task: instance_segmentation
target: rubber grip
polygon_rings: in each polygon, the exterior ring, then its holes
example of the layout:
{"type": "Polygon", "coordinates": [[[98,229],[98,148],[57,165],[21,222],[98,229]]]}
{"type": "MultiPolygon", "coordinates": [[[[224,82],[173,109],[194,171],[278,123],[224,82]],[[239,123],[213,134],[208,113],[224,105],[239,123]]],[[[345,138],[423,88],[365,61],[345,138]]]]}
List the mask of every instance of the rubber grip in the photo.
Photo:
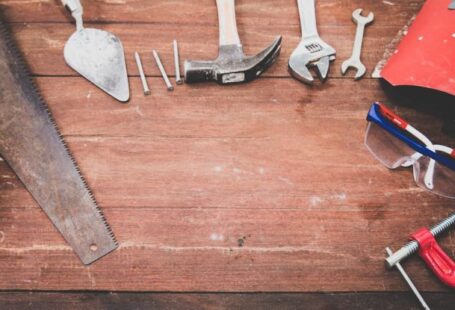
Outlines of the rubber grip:
{"type": "Polygon", "coordinates": [[[185,83],[194,83],[210,81],[214,79],[213,68],[214,62],[196,61],[185,61],[184,65],[185,83]]]}

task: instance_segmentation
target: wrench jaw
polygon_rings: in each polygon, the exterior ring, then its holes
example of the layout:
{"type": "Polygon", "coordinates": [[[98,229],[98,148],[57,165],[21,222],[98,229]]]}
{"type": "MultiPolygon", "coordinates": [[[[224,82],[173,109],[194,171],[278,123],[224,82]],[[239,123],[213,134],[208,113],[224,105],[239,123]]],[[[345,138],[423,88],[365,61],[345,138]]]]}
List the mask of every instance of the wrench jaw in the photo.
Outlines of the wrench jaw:
{"type": "Polygon", "coordinates": [[[361,79],[365,74],[366,72],[366,67],[361,63],[355,63],[350,59],[349,59],[342,63],[341,70],[342,75],[345,75],[349,68],[350,69],[351,68],[356,70],[356,73],[354,79],[357,80],[361,79]]]}
{"type": "Polygon", "coordinates": [[[324,81],[327,77],[329,69],[330,61],[330,57],[328,56],[323,56],[325,57],[321,57],[320,60],[315,63],[317,69],[316,72],[317,73],[319,78],[324,81]]]}
{"type": "Polygon", "coordinates": [[[315,62],[308,62],[302,59],[303,58],[298,58],[290,59],[288,66],[289,71],[292,76],[298,80],[307,84],[312,85],[314,82],[314,78],[309,69],[310,67],[314,70],[318,77],[321,81],[325,81],[328,75],[330,60],[329,56],[326,56],[315,62]]]}
{"type": "Polygon", "coordinates": [[[358,80],[364,76],[366,72],[366,69],[362,62],[360,58],[363,40],[363,36],[366,25],[370,24],[374,19],[374,15],[372,11],[366,17],[361,15],[363,10],[359,8],[353,11],[352,16],[353,22],[357,24],[357,27],[352,56],[348,59],[342,63],[341,70],[342,75],[346,75],[345,74],[349,68],[356,69],[355,80],[358,80]]]}
{"type": "Polygon", "coordinates": [[[357,80],[361,79],[365,74],[366,72],[366,67],[362,64],[361,63],[360,67],[357,68],[357,71],[354,79],[357,80]]]}
{"type": "Polygon", "coordinates": [[[313,77],[307,66],[308,66],[310,62],[309,57],[310,55],[301,54],[297,48],[292,54],[289,61],[288,66],[289,71],[292,76],[298,80],[302,82],[307,84],[312,85],[314,81],[313,77]]]}
{"type": "Polygon", "coordinates": [[[322,57],[319,61],[311,63],[305,62],[306,61],[301,61],[297,58],[293,60],[290,60],[288,67],[290,74],[295,78],[300,81],[310,85],[314,84],[314,79],[309,69],[309,68],[313,68],[316,73],[318,77],[321,81],[325,81],[327,77],[329,69],[329,63],[330,61],[328,56],[322,57]]]}
{"type": "Polygon", "coordinates": [[[374,21],[374,14],[375,13],[371,12],[366,16],[362,16],[361,14],[363,10],[364,9],[359,8],[359,9],[354,10],[352,14],[352,18],[353,22],[357,24],[357,23],[361,22],[365,25],[367,25],[374,21]]]}
{"type": "Polygon", "coordinates": [[[336,51],[330,46],[318,38],[317,41],[311,40],[313,42],[308,42],[308,40],[302,40],[298,47],[294,51],[291,55],[288,65],[289,71],[292,76],[302,82],[311,85],[314,83],[314,79],[309,69],[309,68],[313,68],[320,80],[323,81],[327,78],[330,65],[330,61],[336,60],[336,51]],[[315,45],[317,47],[316,52],[314,49],[315,45]]]}

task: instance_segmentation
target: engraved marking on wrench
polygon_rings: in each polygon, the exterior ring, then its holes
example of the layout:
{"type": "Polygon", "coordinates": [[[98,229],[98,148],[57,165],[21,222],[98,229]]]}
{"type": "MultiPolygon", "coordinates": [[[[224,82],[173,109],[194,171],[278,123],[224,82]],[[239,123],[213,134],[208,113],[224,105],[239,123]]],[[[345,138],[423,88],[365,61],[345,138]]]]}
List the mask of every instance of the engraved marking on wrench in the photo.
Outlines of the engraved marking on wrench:
{"type": "Polygon", "coordinates": [[[352,56],[347,60],[343,62],[341,69],[343,75],[347,72],[348,68],[353,68],[357,70],[355,77],[355,81],[359,79],[366,73],[366,69],[360,59],[363,40],[365,26],[369,24],[374,21],[374,15],[371,11],[368,16],[365,17],[361,15],[363,9],[357,9],[353,12],[352,17],[353,21],[357,24],[357,28],[354,43],[352,56]]]}

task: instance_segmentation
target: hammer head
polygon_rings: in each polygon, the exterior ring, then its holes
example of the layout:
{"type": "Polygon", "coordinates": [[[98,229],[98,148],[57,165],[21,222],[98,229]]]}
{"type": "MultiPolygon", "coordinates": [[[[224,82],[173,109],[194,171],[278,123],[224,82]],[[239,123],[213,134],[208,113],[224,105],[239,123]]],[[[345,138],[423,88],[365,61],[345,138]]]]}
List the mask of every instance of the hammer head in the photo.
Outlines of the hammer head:
{"type": "Polygon", "coordinates": [[[281,46],[281,36],[276,38],[271,45],[255,56],[244,56],[242,47],[238,45],[228,45],[220,46],[219,51],[219,55],[217,59],[213,61],[185,61],[184,67],[185,77],[185,82],[190,83],[203,82],[213,80],[221,84],[226,84],[246,82],[250,81],[257,77],[269,67],[277,58],[280,52],[281,46]]]}

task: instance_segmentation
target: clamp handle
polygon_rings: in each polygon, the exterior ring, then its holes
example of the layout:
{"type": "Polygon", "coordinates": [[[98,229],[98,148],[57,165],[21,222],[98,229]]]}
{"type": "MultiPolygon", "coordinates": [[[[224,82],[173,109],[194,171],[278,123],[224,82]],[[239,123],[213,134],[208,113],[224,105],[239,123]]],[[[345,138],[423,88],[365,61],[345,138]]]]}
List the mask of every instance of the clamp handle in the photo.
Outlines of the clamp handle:
{"type": "Polygon", "coordinates": [[[411,235],[411,238],[419,243],[419,250],[418,252],[420,256],[434,273],[442,282],[451,287],[455,288],[455,263],[441,248],[438,244],[433,235],[427,228],[422,228],[416,232],[411,235]]]}

